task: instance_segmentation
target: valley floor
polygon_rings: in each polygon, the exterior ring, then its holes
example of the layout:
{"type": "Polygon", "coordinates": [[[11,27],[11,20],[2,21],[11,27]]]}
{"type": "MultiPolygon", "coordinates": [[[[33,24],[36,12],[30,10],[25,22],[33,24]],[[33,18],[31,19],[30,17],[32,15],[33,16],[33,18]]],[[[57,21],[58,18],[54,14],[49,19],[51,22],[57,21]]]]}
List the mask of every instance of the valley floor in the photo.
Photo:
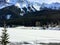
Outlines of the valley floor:
{"type": "MultiPolygon", "coordinates": [[[[42,28],[42,30],[38,27],[22,27],[24,26],[20,27],[10,28],[7,28],[9,36],[9,41],[12,42],[24,42],[25,41],[30,43],[35,42],[33,43],[37,42],[35,43],[41,43],[39,42],[44,43],[60,43],[60,30],[48,30],[50,29],[43,30],[42,28]]],[[[0,29],[0,36],[3,34],[1,33],[3,28],[1,26],[0,29]]]]}

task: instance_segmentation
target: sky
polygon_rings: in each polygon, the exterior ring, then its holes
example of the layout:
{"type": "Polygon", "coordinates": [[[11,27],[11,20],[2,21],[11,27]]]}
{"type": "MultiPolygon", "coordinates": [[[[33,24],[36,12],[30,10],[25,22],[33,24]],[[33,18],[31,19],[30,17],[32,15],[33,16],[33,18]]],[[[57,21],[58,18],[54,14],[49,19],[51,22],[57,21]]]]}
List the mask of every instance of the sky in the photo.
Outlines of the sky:
{"type": "MultiPolygon", "coordinates": [[[[27,1],[33,2],[44,3],[49,3],[47,4],[54,2],[59,2],[60,4],[60,0],[29,0],[27,1]]],[[[17,0],[8,0],[8,2],[15,3],[16,3],[17,0]]]]}
{"type": "Polygon", "coordinates": [[[49,3],[56,2],[60,2],[60,0],[28,0],[32,2],[35,1],[33,2],[45,3],[49,3]]]}

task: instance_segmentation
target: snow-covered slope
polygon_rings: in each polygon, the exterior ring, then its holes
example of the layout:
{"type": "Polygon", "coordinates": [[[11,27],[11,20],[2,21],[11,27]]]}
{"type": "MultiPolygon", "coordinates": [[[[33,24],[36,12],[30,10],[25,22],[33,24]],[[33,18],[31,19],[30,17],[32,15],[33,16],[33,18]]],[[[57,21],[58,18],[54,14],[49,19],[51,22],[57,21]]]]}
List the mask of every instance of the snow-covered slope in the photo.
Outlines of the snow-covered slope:
{"type": "MultiPolygon", "coordinates": [[[[40,11],[41,8],[47,8],[56,9],[60,9],[60,3],[57,2],[49,4],[43,3],[42,4],[37,2],[31,2],[27,0],[6,0],[7,3],[11,3],[10,4],[6,4],[8,5],[13,4],[19,8],[23,11],[25,11],[23,8],[25,7],[27,11],[31,12],[31,10],[33,11],[37,11],[35,10],[40,11]]],[[[0,5],[0,8],[1,7],[6,6],[5,4],[4,6],[3,4],[4,3],[3,1],[0,5]],[[3,6],[1,6],[1,4],[3,5],[3,6]]]]}
{"type": "Polygon", "coordinates": [[[31,2],[27,0],[20,0],[22,1],[18,1],[15,3],[15,7],[16,5],[18,7],[22,9],[21,10],[25,10],[21,8],[23,8],[25,7],[27,11],[31,12],[31,10],[34,11],[40,11],[41,9],[42,7],[42,9],[46,8],[55,9],[60,9],[60,3],[57,2],[49,4],[43,3],[42,4],[37,2],[31,2]]]}
{"type": "Polygon", "coordinates": [[[47,8],[56,9],[60,9],[60,3],[57,2],[49,4],[43,3],[42,4],[37,2],[29,2],[28,0],[24,0],[19,2],[18,0],[17,3],[15,5],[21,8],[26,7],[26,9],[30,11],[31,8],[31,10],[36,11],[34,10],[40,11],[41,8],[47,8]],[[30,8],[29,10],[28,8],[29,6],[30,8]],[[17,4],[18,2],[18,6],[17,4]]]}
{"type": "Polygon", "coordinates": [[[37,2],[31,2],[27,0],[8,0],[5,2],[0,3],[0,9],[1,9],[8,6],[14,5],[21,9],[21,11],[20,15],[22,15],[27,12],[31,12],[40,11],[42,9],[48,9],[46,8],[51,9],[59,10],[60,8],[60,3],[57,2],[49,4],[43,3],[42,4],[37,2]]]}
{"type": "Polygon", "coordinates": [[[23,8],[25,7],[27,10],[28,11],[32,11],[30,10],[34,11],[36,10],[39,11],[40,9],[40,4],[39,6],[37,2],[30,2],[26,0],[25,1],[19,2],[18,1],[15,5],[22,9],[23,8]]]}
{"type": "Polygon", "coordinates": [[[5,8],[5,7],[13,5],[14,4],[9,3],[5,0],[0,0],[0,9],[5,8]]]}
{"type": "Polygon", "coordinates": [[[57,10],[60,9],[60,3],[56,2],[57,3],[53,3],[49,4],[43,3],[41,7],[44,8],[48,8],[57,10]]]}

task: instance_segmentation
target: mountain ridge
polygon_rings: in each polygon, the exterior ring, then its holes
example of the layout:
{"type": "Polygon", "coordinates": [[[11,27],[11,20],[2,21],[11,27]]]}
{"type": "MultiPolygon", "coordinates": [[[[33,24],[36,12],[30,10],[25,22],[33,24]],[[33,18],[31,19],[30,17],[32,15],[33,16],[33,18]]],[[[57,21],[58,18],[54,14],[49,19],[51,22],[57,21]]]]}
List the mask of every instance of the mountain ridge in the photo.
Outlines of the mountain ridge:
{"type": "Polygon", "coordinates": [[[6,3],[4,2],[0,4],[0,9],[13,5],[21,9],[21,12],[20,15],[22,16],[22,15],[24,15],[25,13],[28,13],[28,12],[36,12],[36,11],[41,11],[41,10],[49,10],[49,9],[52,9],[52,10],[60,10],[60,3],[56,2],[55,3],[47,4],[47,3],[42,3],[42,4],[38,3],[38,2],[30,2],[26,0],[21,0],[21,1],[18,0],[15,4],[13,4],[7,1],[6,3]],[[2,6],[1,5],[2,4],[2,6]],[[5,4],[5,5],[4,5],[5,4]]]}
{"type": "MultiPolygon", "coordinates": [[[[60,9],[60,3],[56,2],[55,3],[47,4],[47,3],[42,3],[41,5],[40,3],[37,2],[30,2],[26,0],[22,0],[20,1],[18,0],[18,1],[17,0],[15,4],[12,4],[11,2],[6,1],[7,3],[4,2],[2,2],[2,6],[0,6],[0,8],[3,7],[7,5],[8,6],[14,5],[16,6],[22,10],[24,10],[22,8],[26,8],[27,9],[27,11],[33,10],[32,11],[40,11],[41,9],[44,9],[44,8],[56,9],[56,10],[60,9]],[[8,5],[7,3],[9,3],[8,5]],[[3,5],[6,4],[6,5],[3,5]],[[4,3],[4,4],[3,4],[4,3]],[[30,8],[30,9],[29,9],[30,8]]],[[[1,5],[1,4],[0,4],[1,5]]]]}

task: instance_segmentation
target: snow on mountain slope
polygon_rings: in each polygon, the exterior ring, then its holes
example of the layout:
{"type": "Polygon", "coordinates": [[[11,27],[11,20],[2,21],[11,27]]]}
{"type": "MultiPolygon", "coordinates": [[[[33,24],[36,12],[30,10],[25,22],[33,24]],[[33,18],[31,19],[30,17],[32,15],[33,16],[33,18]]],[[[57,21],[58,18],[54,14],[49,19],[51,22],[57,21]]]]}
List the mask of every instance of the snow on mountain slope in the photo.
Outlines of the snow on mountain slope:
{"type": "Polygon", "coordinates": [[[57,3],[53,3],[49,6],[53,9],[60,9],[60,3],[55,2],[57,3]]]}
{"type": "Polygon", "coordinates": [[[4,4],[0,4],[0,9],[7,7],[7,6],[11,6],[13,4],[9,4],[3,3],[4,4]]]}
{"type": "Polygon", "coordinates": [[[42,4],[37,2],[31,2],[27,0],[21,0],[19,1],[20,0],[16,1],[15,6],[17,6],[22,9],[22,8],[26,7],[27,11],[30,11],[30,9],[27,8],[30,7],[31,9],[31,10],[36,11],[34,10],[40,11],[41,6],[43,8],[47,7],[46,8],[56,9],[60,9],[60,3],[57,2],[49,4],[43,3],[42,4]]]}
{"type": "Polygon", "coordinates": [[[40,4],[36,2],[35,3],[34,1],[33,6],[37,11],[40,11],[41,4],[40,4]]]}
{"type": "Polygon", "coordinates": [[[42,9],[46,8],[55,9],[60,9],[60,3],[57,2],[49,4],[43,3],[42,4],[37,2],[31,2],[27,0],[8,0],[6,1],[7,3],[2,2],[0,5],[0,9],[1,9],[7,6],[14,5],[21,9],[21,11],[25,13],[25,11],[31,12],[40,11],[41,9],[42,7],[42,9]],[[3,5],[3,3],[4,3],[4,4],[3,5]],[[10,4],[7,4],[8,3],[10,4]],[[24,8],[26,9],[23,9],[24,8]]]}
{"type": "Polygon", "coordinates": [[[7,2],[6,0],[0,0],[0,9],[4,8],[8,6],[11,6],[12,4],[7,2]]]}
{"type": "Polygon", "coordinates": [[[34,8],[38,11],[40,9],[40,5],[36,4],[38,3],[32,2],[24,1],[22,2],[17,2],[15,5],[22,9],[24,7],[26,7],[27,11],[31,9],[31,10],[35,11],[34,8]],[[27,8],[30,7],[30,9],[27,8]]]}
{"type": "Polygon", "coordinates": [[[48,8],[57,10],[60,9],[60,3],[56,2],[54,3],[49,4],[43,3],[41,7],[44,8],[48,8]]]}

